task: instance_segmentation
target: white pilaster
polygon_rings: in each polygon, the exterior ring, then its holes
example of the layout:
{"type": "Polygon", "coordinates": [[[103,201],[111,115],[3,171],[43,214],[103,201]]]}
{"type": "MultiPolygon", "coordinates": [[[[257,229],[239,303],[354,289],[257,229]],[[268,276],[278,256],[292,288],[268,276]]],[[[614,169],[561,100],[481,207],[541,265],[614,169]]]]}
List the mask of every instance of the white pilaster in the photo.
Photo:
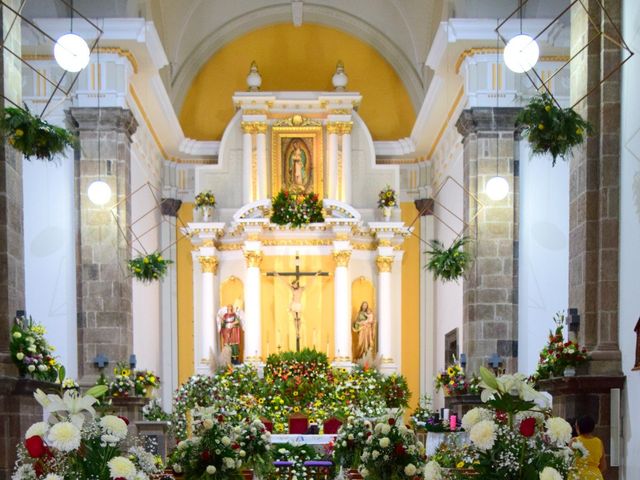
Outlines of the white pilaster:
{"type": "Polygon", "coordinates": [[[388,374],[395,372],[397,365],[393,355],[393,337],[394,339],[392,312],[392,271],[395,258],[392,243],[393,233],[389,232],[377,232],[378,244],[376,263],[378,274],[377,303],[378,313],[378,353],[382,359],[382,364],[381,369],[383,373],[388,374]]]}
{"type": "Polygon", "coordinates": [[[325,190],[328,198],[333,199],[337,199],[338,188],[337,169],[338,147],[338,139],[337,126],[333,124],[329,124],[327,131],[328,131],[327,173],[325,182],[326,186],[325,190]]]}
{"type": "Polygon", "coordinates": [[[351,192],[351,130],[350,130],[344,132],[342,136],[342,166],[341,189],[340,188],[341,196],[340,200],[350,205],[352,199],[351,192]]]}
{"type": "MultiPolygon", "coordinates": [[[[162,380],[161,397],[163,407],[167,412],[172,410],[172,394],[178,386],[177,325],[177,273],[175,268],[169,268],[166,276],[161,283],[161,333],[160,337],[161,343],[161,369],[160,373],[162,380]]],[[[167,257],[175,261],[177,253],[175,241],[176,237],[176,227],[171,221],[163,221],[160,230],[162,245],[170,244],[167,257]]]]}
{"type": "Polygon", "coordinates": [[[263,256],[261,249],[261,243],[258,241],[245,241],[244,256],[246,260],[246,272],[244,293],[245,317],[244,363],[261,364],[261,347],[262,343],[261,332],[261,277],[260,266],[263,256]]]}
{"type": "Polygon", "coordinates": [[[201,327],[202,337],[200,340],[200,355],[199,370],[203,370],[203,365],[208,366],[211,355],[218,355],[218,343],[217,339],[218,335],[216,324],[216,318],[218,298],[216,282],[218,262],[217,258],[212,255],[204,254],[202,251],[198,257],[201,269],[201,327]]]}
{"type": "Polygon", "coordinates": [[[252,195],[252,156],[253,142],[251,128],[243,124],[243,144],[242,157],[243,161],[242,164],[243,174],[242,178],[243,186],[243,201],[245,205],[255,200],[252,195]]]}
{"type": "Polygon", "coordinates": [[[258,181],[257,196],[257,200],[268,198],[267,158],[266,143],[266,135],[267,123],[257,123],[256,146],[257,168],[257,183],[258,181]]]}
{"type": "MultiPolygon", "coordinates": [[[[333,253],[335,262],[334,293],[334,365],[346,367],[351,366],[352,354],[351,320],[350,316],[351,306],[351,285],[349,279],[349,274],[348,267],[351,254],[351,250],[346,248],[345,245],[335,245],[336,248],[333,253]]],[[[349,242],[337,241],[336,244],[344,244],[348,247],[349,242]]]]}

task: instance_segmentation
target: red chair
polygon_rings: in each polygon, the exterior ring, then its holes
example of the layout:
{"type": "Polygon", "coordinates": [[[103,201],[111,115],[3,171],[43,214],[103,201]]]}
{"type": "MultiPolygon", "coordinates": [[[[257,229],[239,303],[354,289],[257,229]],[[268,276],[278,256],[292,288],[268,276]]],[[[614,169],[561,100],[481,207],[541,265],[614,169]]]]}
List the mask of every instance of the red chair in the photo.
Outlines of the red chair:
{"type": "Polygon", "coordinates": [[[341,427],[342,423],[339,419],[335,417],[332,417],[324,421],[323,426],[323,430],[324,434],[337,434],[340,427],[341,427]]]}
{"type": "Polygon", "coordinates": [[[263,417],[259,419],[263,424],[268,432],[273,433],[273,422],[270,420],[264,417],[263,417]]]}
{"type": "Polygon", "coordinates": [[[300,434],[298,435],[306,434],[308,429],[309,424],[308,417],[302,414],[294,414],[289,417],[288,422],[289,434],[300,434]]]}

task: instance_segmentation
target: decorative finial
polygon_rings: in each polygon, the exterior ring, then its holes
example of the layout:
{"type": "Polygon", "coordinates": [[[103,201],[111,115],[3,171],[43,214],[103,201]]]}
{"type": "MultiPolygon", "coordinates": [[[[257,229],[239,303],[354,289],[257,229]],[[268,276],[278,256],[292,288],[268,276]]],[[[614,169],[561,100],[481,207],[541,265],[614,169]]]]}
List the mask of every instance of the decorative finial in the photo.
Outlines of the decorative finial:
{"type": "Polygon", "coordinates": [[[344,71],[344,63],[340,60],[337,64],[335,73],[332,78],[332,83],[336,91],[345,91],[348,81],[348,77],[344,71]]]}
{"type": "Polygon", "coordinates": [[[248,91],[259,91],[262,83],[262,78],[259,72],[257,64],[254,59],[250,66],[249,74],[247,76],[246,80],[248,87],[248,91]]]}

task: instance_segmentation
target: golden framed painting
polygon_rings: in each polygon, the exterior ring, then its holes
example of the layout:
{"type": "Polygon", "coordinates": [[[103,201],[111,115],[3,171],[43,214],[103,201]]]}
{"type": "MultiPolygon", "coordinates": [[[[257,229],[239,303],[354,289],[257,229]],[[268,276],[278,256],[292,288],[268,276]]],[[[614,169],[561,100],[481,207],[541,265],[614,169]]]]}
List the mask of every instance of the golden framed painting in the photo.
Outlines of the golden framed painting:
{"type": "Polygon", "coordinates": [[[312,126],[273,126],[272,131],[272,157],[271,161],[272,175],[272,196],[283,189],[299,192],[314,192],[322,199],[324,195],[323,174],[323,133],[321,124],[312,126]]]}

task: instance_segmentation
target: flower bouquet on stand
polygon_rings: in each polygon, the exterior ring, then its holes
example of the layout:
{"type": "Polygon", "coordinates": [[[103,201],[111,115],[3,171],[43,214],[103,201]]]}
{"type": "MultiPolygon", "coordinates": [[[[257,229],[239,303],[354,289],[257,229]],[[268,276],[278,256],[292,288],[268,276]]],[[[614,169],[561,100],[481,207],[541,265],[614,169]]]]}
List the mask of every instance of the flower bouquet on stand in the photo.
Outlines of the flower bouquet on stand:
{"type": "Polygon", "coordinates": [[[148,398],[151,398],[153,394],[153,390],[160,388],[160,378],[153,372],[149,370],[140,370],[133,373],[134,391],[137,396],[144,396],[148,398]]]}
{"type": "MultiPolygon", "coordinates": [[[[485,407],[472,409],[462,419],[463,427],[468,430],[472,448],[478,459],[473,464],[473,468],[480,478],[490,480],[565,480],[572,468],[574,453],[567,445],[571,439],[571,426],[561,418],[551,416],[547,403],[547,399],[530,385],[523,374],[505,375],[498,378],[486,368],[481,367],[482,389],[481,397],[485,407]]],[[[444,472],[437,461],[432,460],[427,467],[426,480],[442,478],[444,472]]]]}
{"type": "Polygon", "coordinates": [[[467,380],[464,370],[460,364],[456,362],[454,363],[438,374],[434,381],[436,391],[443,390],[445,396],[452,396],[468,394],[477,394],[479,380],[474,377],[470,380],[467,380]]]}
{"type": "Polygon", "coordinates": [[[380,420],[375,426],[372,433],[365,442],[364,450],[361,457],[362,463],[359,468],[360,473],[365,479],[374,480],[413,480],[423,475],[425,461],[424,448],[417,438],[414,432],[392,417],[388,417],[380,420]]]}
{"type": "Polygon", "coordinates": [[[384,219],[388,221],[391,217],[392,211],[397,205],[397,195],[395,191],[388,184],[384,189],[379,192],[378,204],[378,208],[382,210],[384,219]]]}
{"type": "Polygon", "coordinates": [[[38,324],[34,323],[31,317],[20,316],[15,319],[11,330],[10,351],[12,360],[17,367],[21,376],[29,376],[34,379],[42,381],[55,382],[58,376],[58,367],[57,362],[53,355],[54,348],[47,341],[45,337],[46,331],[44,327],[38,324]]]}
{"type": "Polygon", "coordinates": [[[411,395],[405,377],[394,373],[385,378],[382,387],[382,392],[385,399],[386,406],[390,411],[394,411],[396,418],[402,414],[402,410],[408,406],[411,395]]]}
{"type": "Polygon", "coordinates": [[[51,412],[47,421],[33,424],[26,432],[24,444],[18,447],[18,455],[12,480],[36,480],[87,479],[104,480],[119,479],[144,480],[162,471],[162,466],[153,455],[145,451],[137,440],[128,436],[127,422],[123,419],[112,415],[98,416],[93,406],[106,391],[106,386],[95,386],[83,396],[74,391],[65,391],[63,395],[45,394],[39,390],[35,393],[35,398],[46,411],[51,412]]]}
{"type": "Polygon", "coordinates": [[[319,223],[324,221],[322,210],[322,202],[317,194],[311,192],[307,193],[284,190],[278,193],[272,200],[272,211],[270,219],[271,222],[278,225],[290,225],[297,228],[310,223],[319,223]]]}
{"type": "Polygon", "coordinates": [[[372,426],[371,422],[361,417],[355,417],[351,416],[347,420],[340,428],[334,444],[333,453],[333,460],[334,464],[347,471],[348,475],[356,472],[361,463],[361,456],[365,448],[366,442],[372,431],[372,426]]]}
{"type": "Polygon", "coordinates": [[[546,379],[551,377],[574,376],[576,367],[584,364],[590,359],[586,348],[582,347],[576,342],[569,340],[565,340],[563,332],[565,321],[565,316],[561,313],[557,313],[554,318],[556,326],[555,330],[549,333],[549,338],[548,343],[541,352],[536,371],[534,374],[534,379],[546,379]]]}
{"type": "Polygon", "coordinates": [[[201,212],[202,220],[204,222],[210,222],[213,214],[213,210],[216,205],[216,198],[214,194],[210,191],[198,193],[195,198],[195,208],[201,212]]]}
{"type": "Polygon", "coordinates": [[[260,420],[257,419],[252,421],[247,421],[235,428],[235,440],[239,446],[239,456],[243,462],[243,474],[246,479],[254,478],[254,474],[259,478],[267,479],[273,470],[271,450],[270,434],[260,420]]]}

